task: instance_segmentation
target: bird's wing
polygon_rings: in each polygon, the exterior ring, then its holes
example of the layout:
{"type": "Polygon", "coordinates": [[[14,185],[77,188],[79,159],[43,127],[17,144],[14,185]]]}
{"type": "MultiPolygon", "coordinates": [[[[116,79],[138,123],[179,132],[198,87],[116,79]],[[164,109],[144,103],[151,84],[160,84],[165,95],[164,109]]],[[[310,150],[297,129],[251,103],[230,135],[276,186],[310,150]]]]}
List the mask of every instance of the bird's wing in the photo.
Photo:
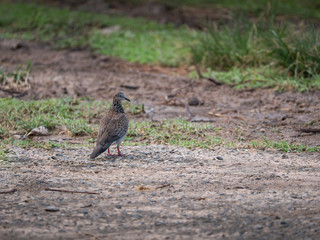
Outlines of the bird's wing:
{"type": "Polygon", "coordinates": [[[128,120],[125,114],[117,115],[116,116],[111,114],[106,116],[101,120],[99,132],[98,137],[97,144],[104,146],[115,141],[119,139],[125,135],[128,129],[128,120]]]}

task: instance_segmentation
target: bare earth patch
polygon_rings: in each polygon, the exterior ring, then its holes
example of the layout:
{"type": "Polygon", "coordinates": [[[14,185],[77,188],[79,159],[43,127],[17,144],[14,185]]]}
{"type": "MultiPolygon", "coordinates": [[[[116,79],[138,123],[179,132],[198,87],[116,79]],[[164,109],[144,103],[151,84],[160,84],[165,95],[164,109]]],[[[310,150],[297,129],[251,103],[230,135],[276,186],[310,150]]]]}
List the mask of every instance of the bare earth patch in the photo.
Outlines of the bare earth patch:
{"type": "Polygon", "coordinates": [[[1,194],[0,209],[1,222],[0,229],[1,239],[162,239],[308,239],[318,239],[320,232],[319,190],[320,164],[319,154],[285,154],[273,151],[245,150],[218,148],[214,151],[198,150],[188,150],[180,147],[159,145],[144,146],[124,147],[125,157],[101,157],[94,160],[89,160],[90,149],[86,148],[57,149],[48,151],[36,149],[26,150],[16,147],[12,147],[11,161],[1,167],[0,190],[17,189],[13,194],[1,194]],[[84,192],[84,193],[56,192],[51,189],[84,192]]]}

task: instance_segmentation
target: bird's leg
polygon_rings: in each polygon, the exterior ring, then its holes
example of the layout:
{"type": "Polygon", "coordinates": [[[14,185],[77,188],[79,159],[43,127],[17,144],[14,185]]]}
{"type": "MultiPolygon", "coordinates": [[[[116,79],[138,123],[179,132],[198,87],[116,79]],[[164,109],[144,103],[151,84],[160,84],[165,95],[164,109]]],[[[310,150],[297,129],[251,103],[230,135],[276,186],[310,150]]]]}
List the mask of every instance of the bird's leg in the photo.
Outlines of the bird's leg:
{"type": "Polygon", "coordinates": [[[110,153],[110,148],[108,148],[108,155],[112,155],[110,153]]]}
{"type": "Polygon", "coordinates": [[[124,156],[122,157],[126,156],[122,154],[120,150],[119,145],[117,145],[118,155],[119,156],[124,156]]]}

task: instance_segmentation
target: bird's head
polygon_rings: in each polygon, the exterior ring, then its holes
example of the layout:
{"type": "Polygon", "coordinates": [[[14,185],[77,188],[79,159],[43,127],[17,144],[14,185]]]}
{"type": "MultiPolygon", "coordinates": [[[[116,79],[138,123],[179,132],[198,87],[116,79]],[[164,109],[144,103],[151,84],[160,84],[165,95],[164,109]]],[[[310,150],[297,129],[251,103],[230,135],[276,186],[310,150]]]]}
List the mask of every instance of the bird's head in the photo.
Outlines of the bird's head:
{"type": "Polygon", "coordinates": [[[130,102],[130,101],[125,95],[123,92],[121,92],[117,93],[114,97],[114,101],[120,101],[120,102],[124,100],[126,100],[130,102]]]}

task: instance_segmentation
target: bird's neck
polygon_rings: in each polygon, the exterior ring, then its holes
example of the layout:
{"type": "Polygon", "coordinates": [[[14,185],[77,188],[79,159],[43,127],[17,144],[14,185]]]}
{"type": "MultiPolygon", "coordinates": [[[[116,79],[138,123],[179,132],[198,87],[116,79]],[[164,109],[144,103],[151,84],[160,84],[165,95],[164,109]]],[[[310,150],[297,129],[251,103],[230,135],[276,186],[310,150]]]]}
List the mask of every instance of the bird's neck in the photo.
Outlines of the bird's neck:
{"type": "Polygon", "coordinates": [[[124,110],[120,101],[113,101],[113,103],[112,110],[119,113],[124,113],[124,110]]]}

